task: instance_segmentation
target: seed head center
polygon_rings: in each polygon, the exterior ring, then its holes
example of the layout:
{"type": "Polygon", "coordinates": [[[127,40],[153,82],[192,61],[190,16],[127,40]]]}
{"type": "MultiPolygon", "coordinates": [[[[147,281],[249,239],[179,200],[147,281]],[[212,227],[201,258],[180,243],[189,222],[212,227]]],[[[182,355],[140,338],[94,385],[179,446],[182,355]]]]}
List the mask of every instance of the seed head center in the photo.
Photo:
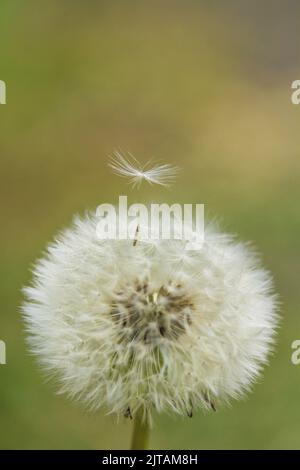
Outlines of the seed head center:
{"type": "Polygon", "coordinates": [[[187,327],[192,323],[193,304],[187,293],[187,291],[182,284],[171,281],[157,289],[153,288],[147,279],[142,281],[136,280],[132,283],[128,283],[116,292],[111,312],[120,329],[120,335],[123,340],[131,343],[136,342],[156,346],[165,341],[175,340],[186,332],[187,327]]]}

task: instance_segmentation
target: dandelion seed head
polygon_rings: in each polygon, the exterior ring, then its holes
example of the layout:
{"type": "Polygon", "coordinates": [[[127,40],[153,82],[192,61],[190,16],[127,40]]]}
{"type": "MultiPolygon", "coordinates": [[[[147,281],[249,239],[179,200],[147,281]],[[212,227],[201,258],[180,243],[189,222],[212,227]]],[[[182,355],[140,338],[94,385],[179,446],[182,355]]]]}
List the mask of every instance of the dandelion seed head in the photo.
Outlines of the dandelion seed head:
{"type": "Polygon", "coordinates": [[[134,416],[140,409],[149,420],[154,413],[166,411],[190,416],[199,408],[212,409],[248,391],[266,362],[273,343],[277,320],[277,309],[270,275],[262,268],[250,249],[245,245],[211,227],[206,228],[204,245],[201,250],[187,252],[185,240],[157,240],[144,243],[141,239],[134,247],[131,240],[101,240],[96,236],[97,216],[91,215],[81,219],[76,219],[72,227],[63,233],[48,247],[47,255],[36,264],[32,286],[25,289],[27,300],[23,307],[30,347],[48,373],[56,378],[60,391],[96,410],[101,407],[118,415],[134,416]]]}

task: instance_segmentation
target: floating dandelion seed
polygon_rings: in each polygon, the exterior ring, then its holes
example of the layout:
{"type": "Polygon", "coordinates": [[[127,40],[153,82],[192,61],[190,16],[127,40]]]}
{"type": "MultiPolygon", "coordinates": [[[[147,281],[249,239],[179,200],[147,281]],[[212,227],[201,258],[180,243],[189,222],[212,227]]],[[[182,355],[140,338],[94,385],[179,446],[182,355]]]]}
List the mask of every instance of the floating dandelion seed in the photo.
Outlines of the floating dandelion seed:
{"type": "Polygon", "coordinates": [[[33,287],[26,288],[27,302],[23,308],[32,350],[39,358],[42,365],[59,380],[61,391],[95,409],[105,407],[108,412],[135,418],[138,413],[149,421],[154,412],[168,411],[190,416],[197,408],[214,409],[222,402],[238,397],[248,389],[266,362],[276,326],[276,306],[269,274],[258,266],[256,259],[248,248],[213,229],[206,228],[204,247],[198,251],[185,251],[185,240],[155,240],[151,246],[141,240],[134,247],[131,240],[99,240],[96,235],[97,217],[92,215],[83,219],[76,219],[72,228],[63,233],[48,249],[48,254],[35,266],[33,287]]]}
{"type": "Polygon", "coordinates": [[[151,167],[151,163],[150,161],[143,166],[131,155],[125,156],[116,151],[110,160],[109,165],[115,174],[129,179],[129,184],[131,184],[133,188],[139,188],[143,180],[151,184],[155,184],[168,187],[174,182],[180,169],[169,164],[158,164],[151,167]]]}

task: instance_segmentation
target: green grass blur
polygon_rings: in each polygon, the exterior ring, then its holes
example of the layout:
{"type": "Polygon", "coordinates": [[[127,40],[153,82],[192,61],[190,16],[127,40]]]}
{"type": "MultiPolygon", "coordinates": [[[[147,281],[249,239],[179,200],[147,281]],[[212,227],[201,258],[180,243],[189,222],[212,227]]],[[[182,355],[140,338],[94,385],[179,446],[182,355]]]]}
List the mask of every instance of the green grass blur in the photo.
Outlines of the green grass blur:
{"type": "Polygon", "coordinates": [[[263,256],[263,261],[273,273],[282,304],[282,319],[276,351],[258,384],[247,398],[213,414],[198,414],[192,418],[158,417],[151,437],[150,447],[160,449],[240,449],[300,448],[300,368],[291,364],[291,342],[300,337],[299,286],[300,107],[290,104],[290,83],[299,78],[299,1],[273,1],[155,1],[120,0],[110,1],[48,0],[2,0],[0,4],[0,78],[7,83],[7,105],[0,107],[0,206],[1,210],[0,317],[0,338],[7,344],[7,365],[0,367],[0,449],[67,449],[128,448],[132,424],[126,420],[118,422],[100,412],[90,414],[61,396],[54,395],[55,386],[48,383],[27,350],[19,307],[22,301],[21,287],[30,281],[30,267],[56,231],[70,223],[73,215],[95,207],[102,202],[115,202],[118,194],[128,194],[131,199],[206,204],[206,216],[217,217],[224,229],[254,243],[263,256]],[[170,190],[143,187],[139,192],[132,192],[123,180],[111,174],[106,164],[107,156],[116,148],[131,152],[142,161],[154,157],[183,168],[177,184],[170,190]]]}

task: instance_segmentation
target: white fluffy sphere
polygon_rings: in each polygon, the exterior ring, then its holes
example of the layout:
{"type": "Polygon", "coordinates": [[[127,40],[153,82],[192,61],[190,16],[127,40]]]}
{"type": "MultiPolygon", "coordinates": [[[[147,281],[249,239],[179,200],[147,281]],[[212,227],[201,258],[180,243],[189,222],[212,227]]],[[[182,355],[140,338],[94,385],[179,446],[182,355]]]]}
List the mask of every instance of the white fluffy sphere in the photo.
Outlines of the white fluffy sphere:
{"type": "Polygon", "coordinates": [[[72,227],[61,235],[49,247],[46,255],[35,267],[33,286],[25,289],[27,300],[23,307],[31,348],[45,368],[57,378],[60,384],[60,390],[96,409],[103,406],[110,412],[132,416],[140,410],[149,418],[153,411],[173,411],[189,416],[198,407],[213,408],[219,403],[238,396],[248,389],[266,362],[277,324],[276,303],[269,274],[259,266],[256,257],[248,247],[213,229],[206,230],[204,246],[199,251],[186,251],[184,240],[158,240],[151,242],[139,242],[134,246],[131,240],[99,240],[96,233],[97,219],[94,215],[81,219],[76,219],[72,227]]]}

